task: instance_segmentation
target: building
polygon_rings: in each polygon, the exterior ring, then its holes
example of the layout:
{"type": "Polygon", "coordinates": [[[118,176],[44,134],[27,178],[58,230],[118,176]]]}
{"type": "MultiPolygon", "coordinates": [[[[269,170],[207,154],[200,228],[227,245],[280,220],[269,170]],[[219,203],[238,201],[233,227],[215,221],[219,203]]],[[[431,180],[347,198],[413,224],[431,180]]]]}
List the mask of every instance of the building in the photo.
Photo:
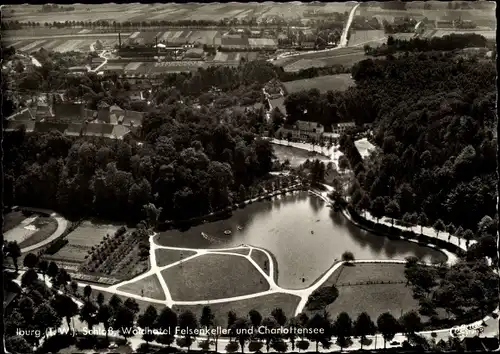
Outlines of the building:
{"type": "Polygon", "coordinates": [[[343,123],[338,123],[332,126],[332,132],[336,134],[340,134],[347,130],[347,129],[355,127],[355,123],[353,122],[345,122],[343,123]]]}
{"type": "Polygon", "coordinates": [[[294,125],[290,126],[285,126],[279,129],[278,129],[277,133],[284,137],[289,136],[294,140],[320,139],[324,132],[324,128],[321,124],[314,122],[300,121],[299,119],[294,125]]]}

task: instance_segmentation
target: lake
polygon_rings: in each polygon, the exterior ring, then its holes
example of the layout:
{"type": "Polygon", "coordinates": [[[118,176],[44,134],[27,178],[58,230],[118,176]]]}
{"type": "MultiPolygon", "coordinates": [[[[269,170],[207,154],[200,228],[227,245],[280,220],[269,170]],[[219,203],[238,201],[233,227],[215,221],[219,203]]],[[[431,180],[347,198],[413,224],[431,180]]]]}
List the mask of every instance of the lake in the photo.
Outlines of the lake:
{"type": "Polygon", "coordinates": [[[444,261],[448,258],[437,250],[402,240],[393,240],[370,233],[355,226],[341,214],[326,206],[325,202],[319,198],[302,191],[276,197],[272,200],[254,203],[243,208],[235,210],[230,218],[193,227],[186,231],[172,230],[160,233],[156,238],[158,245],[193,248],[217,248],[232,247],[246,244],[264,248],[273,254],[278,263],[278,283],[282,288],[299,289],[312,285],[345,251],[351,251],[357,259],[369,259],[382,260],[391,259],[404,260],[406,256],[414,255],[425,261],[444,261]],[[209,234],[211,242],[201,236],[201,232],[209,234]],[[224,230],[232,230],[232,235],[225,235],[224,230]]]}

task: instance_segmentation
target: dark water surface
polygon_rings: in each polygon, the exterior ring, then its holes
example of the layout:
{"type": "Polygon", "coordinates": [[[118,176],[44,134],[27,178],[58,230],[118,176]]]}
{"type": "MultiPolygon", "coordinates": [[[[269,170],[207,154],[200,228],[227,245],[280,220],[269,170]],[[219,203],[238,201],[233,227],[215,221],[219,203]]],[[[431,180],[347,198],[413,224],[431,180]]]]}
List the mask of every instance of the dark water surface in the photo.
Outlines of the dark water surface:
{"type": "Polygon", "coordinates": [[[228,219],[195,226],[186,231],[172,230],[160,233],[157,237],[157,243],[166,246],[197,248],[222,248],[247,244],[265,248],[273,254],[278,263],[278,284],[284,288],[299,289],[310,285],[330,267],[336,259],[340,259],[343,252],[352,251],[356,259],[400,259],[413,255],[428,261],[439,261],[446,260],[446,256],[439,251],[413,243],[401,240],[391,240],[385,237],[379,236],[358,228],[351,223],[339,212],[335,212],[326,206],[324,201],[305,192],[296,192],[276,197],[272,200],[254,203],[244,208],[233,211],[233,216],[228,219]],[[211,237],[210,241],[201,236],[202,231],[211,237]],[[224,230],[231,230],[232,234],[228,236],[224,234],[224,230]],[[242,229],[238,230],[239,225],[242,229]]]}

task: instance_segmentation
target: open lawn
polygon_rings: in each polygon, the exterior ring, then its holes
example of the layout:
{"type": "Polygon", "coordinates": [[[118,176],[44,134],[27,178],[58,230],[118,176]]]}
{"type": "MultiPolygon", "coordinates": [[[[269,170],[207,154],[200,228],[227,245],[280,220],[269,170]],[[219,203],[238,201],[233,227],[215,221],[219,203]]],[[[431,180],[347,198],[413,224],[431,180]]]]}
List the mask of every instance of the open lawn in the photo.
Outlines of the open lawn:
{"type": "Polygon", "coordinates": [[[267,275],[270,275],[270,269],[269,259],[267,255],[263,252],[262,251],[257,249],[253,249],[251,253],[251,257],[260,267],[267,275]]]}
{"type": "Polygon", "coordinates": [[[309,90],[314,88],[318,89],[321,93],[325,93],[330,90],[335,91],[344,91],[355,84],[354,80],[351,78],[350,74],[339,74],[335,75],[330,75],[317,77],[309,79],[296,80],[283,83],[288,93],[289,94],[297,92],[304,90],[309,90]]]}
{"type": "Polygon", "coordinates": [[[245,248],[243,249],[225,250],[219,250],[216,252],[239,254],[244,255],[248,255],[250,250],[249,248],[245,248]]]}
{"type": "Polygon", "coordinates": [[[37,228],[37,231],[28,238],[23,241],[18,245],[22,248],[28,247],[36,244],[46,239],[52,235],[56,231],[58,226],[57,222],[54,218],[50,217],[39,217],[30,224],[37,228]]]}
{"type": "Polygon", "coordinates": [[[131,293],[137,295],[143,296],[159,300],[165,300],[165,295],[162,289],[159,281],[156,274],[152,275],[141,279],[135,282],[126,284],[119,287],[118,286],[118,290],[131,293]]]}
{"type": "Polygon", "coordinates": [[[156,249],[156,262],[159,267],[165,266],[169,264],[174,263],[193,255],[197,253],[193,251],[180,250],[162,249],[156,249]]]}
{"type": "Polygon", "coordinates": [[[2,230],[4,233],[14,228],[19,225],[22,221],[26,219],[28,217],[21,211],[13,211],[3,215],[3,225],[2,230]]]}
{"type": "MultiPolygon", "coordinates": [[[[215,316],[216,325],[224,327],[227,325],[227,313],[230,311],[235,311],[238,317],[247,317],[249,312],[253,309],[257,310],[263,317],[268,317],[273,310],[278,307],[282,309],[288,318],[294,317],[297,305],[300,301],[300,298],[294,295],[279,293],[266,295],[237,301],[218,303],[212,303],[208,305],[212,310],[215,316]]],[[[174,305],[173,310],[179,313],[186,310],[190,310],[199,318],[201,314],[202,310],[205,305],[174,305]]]]}
{"type": "Polygon", "coordinates": [[[418,301],[413,298],[412,288],[405,285],[404,264],[361,263],[350,266],[342,266],[333,273],[321,287],[336,285],[339,292],[338,298],[326,308],[332,318],[336,318],[340,312],[346,311],[352,318],[356,318],[361,312],[365,311],[375,320],[381,314],[388,311],[398,319],[401,315],[401,311],[404,313],[411,310],[419,310],[418,301]],[[378,284],[366,284],[366,282],[373,282],[378,284]],[[392,282],[390,285],[386,282],[392,282]]]}
{"type": "Polygon", "coordinates": [[[341,286],[366,282],[406,282],[406,279],[404,275],[404,264],[376,263],[355,263],[352,265],[344,265],[336,272],[337,276],[334,283],[338,286],[341,286]]]}
{"type": "Polygon", "coordinates": [[[338,286],[339,295],[337,299],[331,304],[326,307],[326,309],[332,318],[336,318],[338,314],[344,311],[348,313],[352,318],[356,318],[360,313],[366,311],[375,322],[379,315],[385,312],[390,312],[394,317],[398,318],[404,313],[413,310],[419,310],[418,301],[412,298],[412,288],[403,284],[377,284],[375,285],[364,285],[342,286],[338,286]]]}
{"type": "Polygon", "coordinates": [[[275,155],[279,161],[283,162],[287,159],[289,161],[291,166],[294,167],[298,166],[305,162],[308,158],[309,160],[318,159],[326,163],[329,159],[325,156],[321,155],[318,153],[312,152],[302,149],[297,148],[292,146],[281,145],[277,144],[273,144],[274,152],[275,155]]]}
{"type": "Polygon", "coordinates": [[[195,258],[170,268],[165,269],[161,273],[164,278],[171,293],[173,299],[179,301],[191,301],[226,298],[256,293],[268,290],[270,286],[254,266],[245,258],[240,256],[216,254],[207,254],[195,258]]]}

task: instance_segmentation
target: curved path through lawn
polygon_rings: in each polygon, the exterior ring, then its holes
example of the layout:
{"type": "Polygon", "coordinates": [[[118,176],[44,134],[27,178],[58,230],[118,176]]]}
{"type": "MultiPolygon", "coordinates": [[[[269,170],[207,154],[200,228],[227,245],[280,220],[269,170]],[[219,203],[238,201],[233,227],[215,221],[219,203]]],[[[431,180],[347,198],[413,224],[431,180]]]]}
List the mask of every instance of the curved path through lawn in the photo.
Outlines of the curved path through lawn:
{"type": "Polygon", "coordinates": [[[33,208],[21,208],[23,209],[35,212],[39,212],[44,213],[49,215],[55,219],[57,223],[57,228],[55,232],[47,238],[38,243],[21,249],[21,253],[26,253],[39,248],[48,244],[54,240],[60,237],[68,227],[68,222],[65,218],[58,214],[50,210],[45,209],[33,208]]]}

